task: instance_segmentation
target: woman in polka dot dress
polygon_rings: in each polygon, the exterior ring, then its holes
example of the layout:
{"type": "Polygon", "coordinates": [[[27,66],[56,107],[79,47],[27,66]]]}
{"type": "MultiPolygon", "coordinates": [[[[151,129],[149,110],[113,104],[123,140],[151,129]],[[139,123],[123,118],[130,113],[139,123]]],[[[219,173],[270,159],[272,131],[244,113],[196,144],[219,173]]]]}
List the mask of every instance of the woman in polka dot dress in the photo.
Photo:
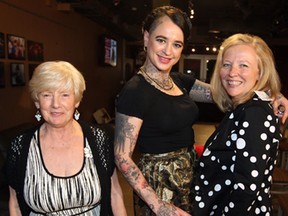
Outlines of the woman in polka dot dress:
{"type": "Polygon", "coordinates": [[[277,116],[274,115],[270,98],[276,97],[280,90],[279,78],[274,64],[273,55],[266,43],[260,37],[244,34],[235,34],[224,41],[218,55],[214,73],[211,82],[213,98],[220,109],[227,113],[223,120],[205,144],[203,154],[200,158],[196,170],[193,189],[195,194],[193,209],[193,216],[222,215],[244,216],[253,215],[272,215],[272,208],[270,191],[272,178],[272,174],[276,159],[278,145],[280,137],[280,133],[277,116]]]}

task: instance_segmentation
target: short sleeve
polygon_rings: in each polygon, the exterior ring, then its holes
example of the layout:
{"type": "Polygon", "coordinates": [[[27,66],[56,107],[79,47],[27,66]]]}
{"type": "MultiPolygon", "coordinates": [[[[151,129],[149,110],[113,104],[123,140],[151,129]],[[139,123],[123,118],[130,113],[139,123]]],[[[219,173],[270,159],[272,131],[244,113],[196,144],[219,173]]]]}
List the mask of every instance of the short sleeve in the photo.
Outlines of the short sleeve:
{"type": "Polygon", "coordinates": [[[178,72],[172,72],[171,75],[172,78],[175,83],[186,92],[189,93],[196,80],[194,76],[192,75],[185,74],[178,72]]]}
{"type": "Polygon", "coordinates": [[[151,103],[153,99],[151,90],[151,86],[147,86],[151,84],[149,84],[145,82],[143,77],[139,75],[135,75],[132,79],[129,80],[123,88],[120,93],[116,101],[116,112],[118,112],[127,115],[137,117],[141,119],[143,119],[145,112],[151,103]]]}

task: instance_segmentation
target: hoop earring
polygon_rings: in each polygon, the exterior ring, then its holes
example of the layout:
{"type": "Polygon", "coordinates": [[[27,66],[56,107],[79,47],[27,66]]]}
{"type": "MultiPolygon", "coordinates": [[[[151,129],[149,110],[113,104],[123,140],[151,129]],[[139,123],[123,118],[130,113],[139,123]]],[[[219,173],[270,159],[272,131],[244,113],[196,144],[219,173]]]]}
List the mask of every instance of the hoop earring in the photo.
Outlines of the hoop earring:
{"type": "Polygon", "coordinates": [[[40,122],[42,117],[40,112],[38,109],[35,115],[36,120],[39,122],[40,122]]]}
{"type": "Polygon", "coordinates": [[[145,53],[146,51],[147,53],[147,47],[145,45],[143,49],[145,53]]]}
{"type": "Polygon", "coordinates": [[[74,115],[75,120],[77,120],[78,121],[80,117],[80,114],[78,110],[76,108],[74,115]]]}

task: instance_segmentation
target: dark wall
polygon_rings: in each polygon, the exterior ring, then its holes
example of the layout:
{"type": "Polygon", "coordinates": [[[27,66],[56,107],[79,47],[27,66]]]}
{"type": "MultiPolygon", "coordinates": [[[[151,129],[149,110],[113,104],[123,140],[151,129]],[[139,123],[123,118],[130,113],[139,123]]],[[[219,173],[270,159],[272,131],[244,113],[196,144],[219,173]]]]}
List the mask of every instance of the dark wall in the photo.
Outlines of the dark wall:
{"type": "MultiPolygon", "coordinates": [[[[87,84],[87,89],[79,109],[82,119],[89,120],[93,120],[92,113],[102,107],[107,108],[109,113],[113,114],[115,97],[122,87],[121,83],[122,77],[123,59],[123,50],[129,50],[128,47],[123,48],[124,40],[116,35],[112,35],[118,40],[118,54],[116,67],[105,67],[99,64],[98,60],[100,54],[99,39],[102,34],[111,34],[109,30],[85,18],[81,17],[72,11],[61,12],[57,10],[55,0],[2,0],[0,3],[0,31],[6,35],[11,34],[23,37],[27,40],[43,43],[44,47],[44,61],[55,60],[64,60],[70,62],[83,73],[87,84]]],[[[12,60],[7,58],[7,48],[5,45],[6,51],[6,58],[0,58],[0,62],[4,62],[5,87],[0,89],[0,130],[14,126],[24,122],[28,122],[35,121],[34,116],[36,109],[31,101],[27,86],[29,79],[29,75],[28,68],[30,64],[37,64],[41,63],[37,61],[21,60],[12,60]],[[11,86],[10,81],[10,63],[17,62],[24,63],[26,84],[23,86],[11,86]]],[[[274,53],[277,67],[282,84],[282,91],[287,98],[288,96],[288,62],[287,60],[288,46],[273,46],[272,49],[274,53]]],[[[210,109],[208,113],[214,116],[213,121],[218,119],[221,116],[216,109],[216,115],[210,109]]],[[[128,57],[134,60],[137,67],[137,54],[132,52],[128,57]]],[[[203,115],[204,120],[209,121],[208,115],[203,115]]],[[[205,105],[201,109],[203,113],[205,105]]]]}
{"type": "Polygon", "coordinates": [[[274,54],[276,64],[276,68],[279,74],[280,80],[281,80],[282,88],[281,92],[288,98],[288,46],[272,46],[272,48],[271,48],[274,54]]]}
{"type": "MultiPolygon", "coordinates": [[[[82,119],[89,120],[93,120],[92,115],[98,108],[103,107],[107,108],[110,113],[114,111],[114,101],[116,94],[120,91],[121,87],[120,82],[122,78],[122,62],[121,53],[123,49],[121,38],[117,38],[117,35],[113,35],[118,41],[118,63],[116,67],[102,66],[98,62],[100,51],[99,42],[99,38],[103,33],[111,34],[109,31],[85,18],[83,18],[71,11],[63,12],[57,11],[55,2],[51,0],[50,1],[42,0],[35,1],[35,0],[9,0],[0,2],[0,32],[4,33],[6,42],[6,35],[11,34],[25,38],[27,40],[43,43],[44,47],[44,61],[55,60],[65,60],[71,63],[83,73],[87,84],[87,89],[79,109],[82,119]]],[[[26,54],[26,60],[13,60],[7,58],[7,46],[5,46],[6,52],[5,58],[0,58],[0,62],[4,62],[5,87],[0,89],[0,130],[14,126],[24,122],[29,122],[34,121],[34,115],[36,110],[28,92],[28,87],[29,75],[28,68],[30,64],[39,64],[40,62],[27,60],[27,51],[26,54]],[[10,81],[10,63],[17,62],[24,63],[26,84],[23,86],[11,86],[10,81]]]]}

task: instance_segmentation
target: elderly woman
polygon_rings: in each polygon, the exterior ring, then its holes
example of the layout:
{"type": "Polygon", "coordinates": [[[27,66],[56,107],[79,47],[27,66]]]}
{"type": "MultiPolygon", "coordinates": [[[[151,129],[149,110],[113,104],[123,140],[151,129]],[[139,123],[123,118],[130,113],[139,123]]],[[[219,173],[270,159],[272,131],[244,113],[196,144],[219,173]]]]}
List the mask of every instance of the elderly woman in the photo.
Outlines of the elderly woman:
{"type": "Polygon", "coordinates": [[[38,121],[44,120],[42,124],[16,137],[12,142],[7,163],[7,171],[9,182],[10,196],[9,205],[10,215],[83,215],[87,216],[104,215],[126,215],[121,188],[119,184],[114,164],[113,145],[113,140],[108,130],[78,121],[80,115],[77,109],[80,103],[85,87],[85,80],[80,72],[68,62],[58,61],[41,63],[35,70],[32,78],[29,84],[31,96],[38,111],[35,116],[38,121]]]}

